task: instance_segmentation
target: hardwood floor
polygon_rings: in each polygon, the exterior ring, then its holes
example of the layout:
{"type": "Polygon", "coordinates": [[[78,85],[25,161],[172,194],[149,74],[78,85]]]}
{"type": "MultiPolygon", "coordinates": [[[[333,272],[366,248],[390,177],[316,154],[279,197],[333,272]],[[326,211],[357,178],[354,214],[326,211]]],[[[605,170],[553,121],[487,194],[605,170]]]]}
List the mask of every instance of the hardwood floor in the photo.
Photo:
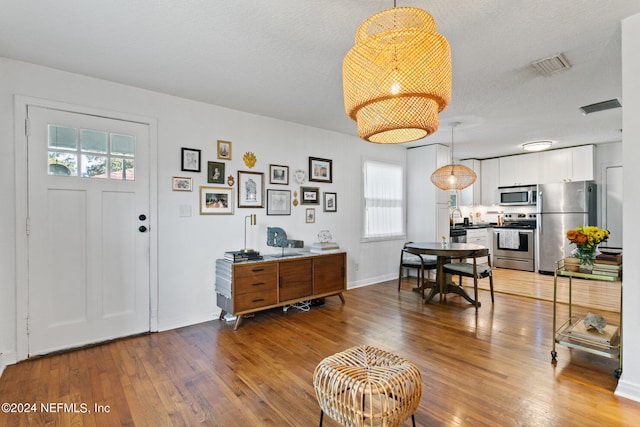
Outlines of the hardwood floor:
{"type": "MultiPolygon", "coordinates": [[[[127,339],[27,361],[7,367],[0,381],[0,403],[36,404],[37,413],[0,413],[0,426],[312,426],[318,423],[319,411],[312,385],[313,369],[324,357],[355,345],[368,344],[400,355],[414,362],[422,372],[423,396],[415,419],[419,426],[567,426],[636,426],[640,417],[640,403],[613,396],[617,381],[613,374],[618,362],[558,346],[558,362],[554,367],[550,357],[552,337],[551,302],[497,292],[494,306],[487,291],[480,291],[482,306],[478,312],[461,297],[450,295],[445,303],[422,304],[418,294],[411,291],[414,281],[405,281],[399,293],[396,280],[345,292],[346,305],[342,305],[337,297],[327,298],[325,305],[305,312],[294,309],[262,312],[247,320],[234,332],[232,323],[213,321],[189,327],[127,339]],[[95,405],[102,405],[102,412],[95,412],[95,405]]],[[[566,316],[568,306],[561,304],[560,313],[566,316]]],[[[325,427],[338,425],[325,417],[325,427]]],[[[600,311],[607,319],[618,314],[600,311]]],[[[589,308],[574,307],[583,314],[589,308]]],[[[495,282],[505,283],[508,274],[495,282]]]]}

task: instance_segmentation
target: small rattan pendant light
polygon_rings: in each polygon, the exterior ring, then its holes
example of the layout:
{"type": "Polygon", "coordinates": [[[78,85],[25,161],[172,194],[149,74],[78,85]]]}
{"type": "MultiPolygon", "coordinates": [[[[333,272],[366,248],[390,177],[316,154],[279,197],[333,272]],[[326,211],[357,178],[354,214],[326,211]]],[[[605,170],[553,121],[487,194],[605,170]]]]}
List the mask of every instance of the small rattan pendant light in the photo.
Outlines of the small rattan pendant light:
{"type": "Polygon", "coordinates": [[[434,185],[443,190],[461,190],[466,188],[474,183],[477,177],[476,173],[471,169],[464,165],[460,164],[455,164],[453,159],[454,145],[454,129],[461,123],[455,122],[451,124],[452,141],[451,144],[451,164],[446,165],[439,168],[431,174],[431,181],[434,185]]]}
{"type": "Polygon", "coordinates": [[[424,10],[411,7],[397,7],[377,13],[365,20],[356,31],[354,47],[348,52],[343,61],[343,88],[345,111],[348,116],[357,122],[358,136],[367,141],[377,143],[402,143],[419,139],[434,133],[438,128],[438,114],[449,105],[451,96],[451,60],[449,44],[445,38],[436,32],[436,25],[432,16],[424,10]]]}

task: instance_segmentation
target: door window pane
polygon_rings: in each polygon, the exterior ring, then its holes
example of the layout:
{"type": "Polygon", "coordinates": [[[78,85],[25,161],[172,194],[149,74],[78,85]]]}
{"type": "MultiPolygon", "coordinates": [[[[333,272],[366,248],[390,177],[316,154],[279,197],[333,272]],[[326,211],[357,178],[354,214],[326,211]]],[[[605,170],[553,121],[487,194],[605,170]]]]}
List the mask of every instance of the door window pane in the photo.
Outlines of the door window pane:
{"type": "Polygon", "coordinates": [[[131,159],[115,158],[111,158],[111,168],[110,179],[121,180],[134,180],[134,161],[131,159]]]}
{"type": "Polygon", "coordinates": [[[111,153],[115,155],[131,155],[131,156],[135,154],[135,138],[129,135],[111,134],[111,153]]]}
{"type": "Polygon", "coordinates": [[[57,125],[49,125],[48,134],[48,145],[50,148],[69,149],[77,149],[77,131],[75,128],[71,128],[57,125]]]}
{"type": "Polygon", "coordinates": [[[77,176],[77,164],[76,155],[72,153],[49,151],[48,156],[48,175],[73,176],[77,176]]]}
{"type": "Polygon", "coordinates": [[[102,178],[104,179],[108,178],[107,173],[107,157],[102,156],[82,155],[81,159],[83,171],[82,176],[92,178],[102,178]]]}
{"type": "Polygon", "coordinates": [[[107,141],[108,137],[106,132],[95,131],[91,130],[81,130],[81,151],[88,151],[98,153],[107,153],[107,141]]]}

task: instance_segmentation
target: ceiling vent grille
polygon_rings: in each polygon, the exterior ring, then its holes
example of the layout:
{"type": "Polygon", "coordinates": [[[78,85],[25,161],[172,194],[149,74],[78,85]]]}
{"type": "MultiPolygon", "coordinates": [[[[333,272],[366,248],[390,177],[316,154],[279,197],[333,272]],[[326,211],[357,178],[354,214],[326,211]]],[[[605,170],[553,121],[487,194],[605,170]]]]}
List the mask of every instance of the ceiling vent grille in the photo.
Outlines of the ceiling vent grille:
{"type": "Polygon", "coordinates": [[[558,54],[558,55],[536,61],[532,62],[531,64],[534,68],[537,71],[544,76],[549,76],[559,71],[568,70],[571,66],[567,60],[562,54],[558,54]]]}
{"type": "Polygon", "coordinates": [[[585,115],[593,113],[622,107],[620,102],[617,98],[609,100],[580,107],[579,108],[581,112],[585,115]]]}

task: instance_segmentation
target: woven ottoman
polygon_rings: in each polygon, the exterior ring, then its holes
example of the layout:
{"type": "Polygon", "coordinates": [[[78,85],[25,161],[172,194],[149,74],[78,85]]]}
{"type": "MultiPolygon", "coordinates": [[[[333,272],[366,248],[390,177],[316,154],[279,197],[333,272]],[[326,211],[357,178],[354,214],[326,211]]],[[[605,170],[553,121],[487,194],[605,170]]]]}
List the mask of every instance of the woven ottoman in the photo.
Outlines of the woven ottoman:
{"type": "Polygon", "coordinates": [[[401,425],[410,415],[415,427],[414,413],[419,405],[422,389],[421,374],[415,365],[398,356],[370,346],[356,346],[328,357],[321,361],[315,370],[313,378],[314,389],[321,410],[320,421],[321,427],[324,413],[344,426],[382,426],[389,427],[401,425]]]}

